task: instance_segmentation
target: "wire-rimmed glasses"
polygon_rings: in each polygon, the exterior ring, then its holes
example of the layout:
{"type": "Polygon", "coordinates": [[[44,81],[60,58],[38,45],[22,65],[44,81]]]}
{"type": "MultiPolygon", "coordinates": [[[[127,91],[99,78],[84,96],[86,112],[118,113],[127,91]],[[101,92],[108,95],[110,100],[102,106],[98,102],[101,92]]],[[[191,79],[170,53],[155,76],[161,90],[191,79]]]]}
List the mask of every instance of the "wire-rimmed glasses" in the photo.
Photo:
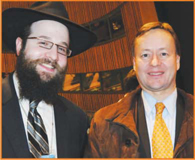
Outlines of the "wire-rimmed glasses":
{"type": "Polygon", "coordinates": [[[62,55],[66,56],[70,56],[72,52],[71,50],[63,46],[59,45],[47,40],[37,37],[29,37],[26,39],[37,39],[38,41],[38,43],[39,47],[44,48],[49,50],[54,46],[52,45],[56,45],[57,47],[57,52],[62,55]]]}

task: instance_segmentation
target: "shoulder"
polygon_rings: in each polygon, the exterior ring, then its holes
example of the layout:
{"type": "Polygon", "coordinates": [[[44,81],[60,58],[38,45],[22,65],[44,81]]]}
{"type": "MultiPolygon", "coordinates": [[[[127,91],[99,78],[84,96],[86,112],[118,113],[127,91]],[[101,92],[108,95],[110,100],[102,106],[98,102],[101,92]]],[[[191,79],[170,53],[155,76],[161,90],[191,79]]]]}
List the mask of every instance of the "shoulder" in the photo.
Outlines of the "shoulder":
{"type": "Polygon", "coordinates": [[[2,104],[6,104],[14,95],[16,95],[13,83],[12,74],[6,77],[7,78],[2,79],[2,104]]]}
{"type": "Polygon", "coordinates": [[[117,102],[110,105],[104,107],[97,111],[94,116],[94,121],[97,122],[103,121],[107,119],[109,119],[111,120],[117,117],[122,114],[124,114],[129,111],[129,110],[135,106],[134,104],[138,96],[139,97],[140,97],[141,89],[139,88],[135,90],[132,90],[134,91],[128,93],[124,95],[124,97],[117,102]]]}
{"type": "Polygon", "coordinates": [[[182,97],[186,103],[193,104],[194,98],[194,96],[193,95],[188,93],[181,89],[177,88],[178,94],[178,96],[182,97]]]}
{"type": "Polygon", "coordinates": [[[78,106],[69,100],[64,97],[60,96],[58,96],[60,101],[62,102],[65,109],[66,109],[66,113],[67,111],[69,115],[70,114],[73,116],[81,117],[86,118],[87,116],[85,112],[78,106]]]}
{"type": "Polygon", "coordinates": [[[178,88],[177,90],[178,92],[178,99],[183,101],[185,109],[188,110],[188,111],[193,117],[193,112],[194,100],[194,96],[188,93],[187,93],[183,90],[178,88]]]}
{"type": "Polygon", "coordinates": [[[2,90],[5,91],[10,90],[10,86],[11,88],[9,80],[9,76],[3,79],[2,80],[2,90]]]}

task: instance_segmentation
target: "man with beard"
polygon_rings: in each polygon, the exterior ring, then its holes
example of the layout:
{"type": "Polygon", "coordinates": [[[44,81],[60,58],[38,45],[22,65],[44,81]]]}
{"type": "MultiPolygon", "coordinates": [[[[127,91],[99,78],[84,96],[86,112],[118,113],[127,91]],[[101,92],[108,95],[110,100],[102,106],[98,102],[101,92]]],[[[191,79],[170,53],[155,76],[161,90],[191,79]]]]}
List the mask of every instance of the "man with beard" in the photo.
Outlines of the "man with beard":
{"type": "Polygon", "coordinates": [[[62,88],[67,65],[67,57],[75,56],[91,47],[96,41],[96,36],[90,31],[77,24],[73,23],[68,19],[68,15],[62,2],[37,2],[32,5],[30,9],[18,8],[12,8],[8,9],[3,12],[3,39],[7,46],[16,52],[18,56],[16,68],[16,71],[2,81],[2,87],[3,88],[2,95],[2,158],[65,158],[67,157],[78,158],[83,156],[83,151],[87,138],[87,133],[88,123],[86,114],[78,107],[66,99],[58,95],[58,91],[62,88]]]}

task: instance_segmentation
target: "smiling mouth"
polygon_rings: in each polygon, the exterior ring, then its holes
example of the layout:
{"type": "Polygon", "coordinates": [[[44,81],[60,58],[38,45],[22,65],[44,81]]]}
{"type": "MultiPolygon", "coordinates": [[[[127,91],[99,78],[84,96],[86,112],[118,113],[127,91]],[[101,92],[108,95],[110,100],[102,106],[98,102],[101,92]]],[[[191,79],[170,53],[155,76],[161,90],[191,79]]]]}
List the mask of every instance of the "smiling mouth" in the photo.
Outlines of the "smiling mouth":
{"type": "Polygon", "coordinates": [[[53,73],[54,72],[56,67],[51,64],[46,63],[43,63],[39,64],[42,69],[47,72],[52,72],[53,73]]]}
{"type": "Polygon", "coordinates": [[[151,73],[147,73],[151,76],[158,76],[164,74],[164,72],[155,72],[157,73],[152,72],[151,73]]]}
{"type": "Polygon", "coordinates": [[[50,69],[54,69],[54,66],[50,65],[51,64],[42,63],[41,65],[50,69]]]}

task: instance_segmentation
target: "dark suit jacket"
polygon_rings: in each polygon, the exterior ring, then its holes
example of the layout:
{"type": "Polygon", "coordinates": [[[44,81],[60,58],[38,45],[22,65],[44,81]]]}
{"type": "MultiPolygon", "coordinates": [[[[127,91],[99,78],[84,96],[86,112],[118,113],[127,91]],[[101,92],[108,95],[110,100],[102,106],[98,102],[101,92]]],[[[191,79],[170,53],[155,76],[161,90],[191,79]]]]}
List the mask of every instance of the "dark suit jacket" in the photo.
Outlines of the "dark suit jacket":
{"type": "MultiPolygon", "coordinates": [[[[57,103],[54,106],[55,119],[56,127],[56,132],[57,148],[58,158],[78,158],[83,156],[83,149],[87,140],[87,136],[88,120],[86,115],[81,109],[71,102],[64,98],[59,96],[57,103]]],[[[13,76],[10,76],[2,80],[2,158],[31,158],[31,155],[29,151],[21,113],[18,100],[15,89],[13,83],[13,76]]]]}

